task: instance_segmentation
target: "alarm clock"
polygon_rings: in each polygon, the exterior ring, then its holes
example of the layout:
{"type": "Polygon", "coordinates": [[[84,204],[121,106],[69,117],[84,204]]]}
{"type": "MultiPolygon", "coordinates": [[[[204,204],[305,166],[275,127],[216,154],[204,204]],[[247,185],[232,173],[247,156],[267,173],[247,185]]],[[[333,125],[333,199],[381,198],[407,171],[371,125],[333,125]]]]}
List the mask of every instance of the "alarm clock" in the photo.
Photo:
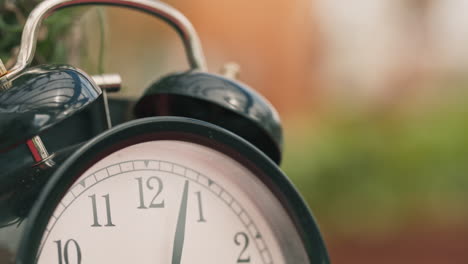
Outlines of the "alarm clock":
{"type": "MultiPolygon", "coordinates": [[[[9,219],[0,225],[0,263],[57,263],[61,264],[102,263],[262,263],[329,263],[327,251],[316,223],[303,199],[279,167],[282,140],[279,120],[275,111],[263,98],[244,85],[225,77],[207,73],[201,46],[192,25],[180,12],[161,2],[149,0],[45,0],[32,12],[26,23],[17,64],[0,78],[0,83],[5,89],[0,94],[27,89],[16,84],[17,80],[26,77],[33,54],[39,27],[44,18],[56,10],[72,6],[87,4],[115,5],[139,10],[163,19],[178,31],[184,42],[191,67],[190,71],[163,79],[161,84],[152,85],[135,107],[135,119],[105,130],[92,137],[49,153],[41,137],[95,104],[106,108],[106,99],[96,82],[84,72],[65,66],[58,67],[57,75],[67,70],[79,75],[81,82],[61,83],[66,86],[85,87],[96,92],[74,111],[48,111],[55,121],[44,128],[36,123],[24,123],[33,129],[23,133],[19,130],[13,141],[36,139],[29,147],[30,152],[37,151],[38,159],[29,166],[27,162],[5,174],[0,174],[1,187],[0,202],[7,205],[8,210],[0,212],[0,219],[9,219]]],[[[20,143],[15,143],[2,153],[4,158],[13,151],[18,157],[20,143]]],[[[14,112],[23,120],[22,112],[14,112]]]]}

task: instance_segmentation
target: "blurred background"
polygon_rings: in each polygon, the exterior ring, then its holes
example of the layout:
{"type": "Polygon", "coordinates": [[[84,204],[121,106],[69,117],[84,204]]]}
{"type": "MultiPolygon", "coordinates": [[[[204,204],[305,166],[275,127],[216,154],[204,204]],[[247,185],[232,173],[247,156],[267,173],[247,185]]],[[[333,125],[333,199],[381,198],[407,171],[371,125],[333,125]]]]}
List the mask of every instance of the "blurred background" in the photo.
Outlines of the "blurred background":
{"type": "MultiPolygon", "coordinates": [[[[357,0],[348,2],[336,0],[291,0],[259,1],[235,0],[212,1],[206,0],[191,1],[171,0],[167,2],[183,12],[195,26],[203,43],[210,71],[218,72],[224,63],[234,61],[241,65],[240,79],[264,95],[278,109],[284,125],[285,149],[282,167],[306,199],[320,226],[333,263],[468,263],[468,15],[468,0],[357,0]]],[[[36,62],[68,61],[90,72],[120,72],[124,81],[123,93],[114,96],[137,99],[151,82],[168,73],[187,69],[184,53],[177,35],[166,25],[140,13],[114,8],[64,11],[49,18],[42,37],[36,62]],[[80,53],[67,52],[65,47],[69,47],[80,53]]],[[[0,16],[0,57],[7,63],[14,53],[17,37],[7,41],[5,32],[20,34],[22,28],[7,22],[10,15],[18,20],[36,1],[5,0],[21,5],[16,11],[0,5],[9,15],[0,16]]]]}

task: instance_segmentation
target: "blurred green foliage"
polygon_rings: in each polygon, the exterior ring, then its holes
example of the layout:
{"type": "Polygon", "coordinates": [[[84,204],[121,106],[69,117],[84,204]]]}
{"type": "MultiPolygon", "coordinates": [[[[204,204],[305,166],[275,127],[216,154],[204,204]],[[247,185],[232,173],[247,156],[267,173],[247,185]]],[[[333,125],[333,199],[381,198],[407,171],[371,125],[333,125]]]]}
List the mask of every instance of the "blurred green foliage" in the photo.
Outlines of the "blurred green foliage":
{"type": "MultiPolygon", "coordinates": [[[[14,62],[15,53],[20,43],[22,31],[24,24],[28,15],[35,6],[42,1],[38,0],[6,0],[0,2],[0,58],[6,63],[12,58],[14,62]]],[[[47,63],[64,62],[67,57],[66,45],[64,39],[64,37],[72,25],[76,15],[76,11],[72,10],[65,10],[57,13],[46,19],[44,23],[44,27],[39,35],[39,39],[36,51],[35,63],[47,63]]]]}
{"type": "Polygon", "coordinates": [[[463,102],[459,102],[447,100],[447,102],[417,111],[406,111],[390,114],[378,114],[374,113],[355,115],[344,113],[325,114],[316,120],[303,119],[289,126],[292,131],[286,135],[286,150],[283,168],[305,197],[323,227],[341,233],[366,232],[370,233],[389,232],[407,225],[423,221],[435,224],[454,224],[468,221],[466,206],[468,202],[468,109],[463,102]]]}

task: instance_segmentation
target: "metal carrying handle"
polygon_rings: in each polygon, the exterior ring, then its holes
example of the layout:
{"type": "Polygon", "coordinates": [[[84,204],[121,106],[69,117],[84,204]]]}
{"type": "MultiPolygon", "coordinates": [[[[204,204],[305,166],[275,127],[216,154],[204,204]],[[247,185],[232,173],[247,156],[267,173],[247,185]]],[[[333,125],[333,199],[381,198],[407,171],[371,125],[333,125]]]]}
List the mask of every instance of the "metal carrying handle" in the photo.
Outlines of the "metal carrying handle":
{"type": "Polygon", "coordinates": [[[7,73],[0,77],[1,82],[11,80],[23,70],[32,62],[35,52],[39,30],[44,19],[56,11],[64,8],[82,5],[105,5],[125,7],[142,11],[157,17],[163,20],[173,27],[178,33],[182,39],[191,68],[206,71],[206,63],[200,40],[194,28],[188,19],[182,13],[170,6],[162,2],[154,0],[45,0],[36,7],[31,13],[28,18],[23,31],[20,48],[16,63],[7,73]]]}

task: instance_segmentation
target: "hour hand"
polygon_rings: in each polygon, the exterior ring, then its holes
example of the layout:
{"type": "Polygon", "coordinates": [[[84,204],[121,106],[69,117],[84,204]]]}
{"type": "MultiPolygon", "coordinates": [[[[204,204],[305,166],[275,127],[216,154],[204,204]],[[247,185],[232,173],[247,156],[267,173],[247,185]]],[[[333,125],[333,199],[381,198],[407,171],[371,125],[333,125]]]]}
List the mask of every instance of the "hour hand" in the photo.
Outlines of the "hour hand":
{"type": "Polygon", "coordinates": [[[186,179],[184,186],[178,217],[173,248],[172,260],[172,264],[180,264],[181,262],[182,253],[184,241],[185,233],[186,215],[187,209],[188,191],[189,183],[186,179]]]}

